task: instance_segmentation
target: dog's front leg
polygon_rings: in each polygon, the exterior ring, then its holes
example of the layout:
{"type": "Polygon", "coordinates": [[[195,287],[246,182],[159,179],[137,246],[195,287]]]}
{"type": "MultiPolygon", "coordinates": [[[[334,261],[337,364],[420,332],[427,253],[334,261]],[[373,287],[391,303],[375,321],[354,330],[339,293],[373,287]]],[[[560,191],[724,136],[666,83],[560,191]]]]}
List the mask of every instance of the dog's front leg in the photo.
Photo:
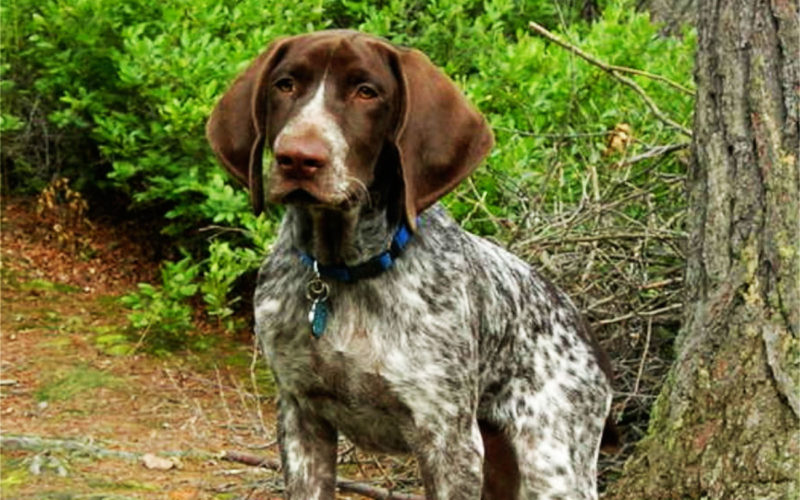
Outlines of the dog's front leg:
{"type": "Polygon", "coordinates": [[[303,410],[292,396],[282,393],[279,403],[279,437],[287,500],[333,500],[335,495],[337,440],[337,432],[329,423],[303,410]]]}
{"type": "Polygon", "coordinates": [[[482,480],[482,468],[484,452],[478,424],[472,419],[460,419],[464,426],[446,427],[437,426],[419,434],[419,439],[414,446],[424,485],[427,500],[476,500],[481,498],[482,480]]]}

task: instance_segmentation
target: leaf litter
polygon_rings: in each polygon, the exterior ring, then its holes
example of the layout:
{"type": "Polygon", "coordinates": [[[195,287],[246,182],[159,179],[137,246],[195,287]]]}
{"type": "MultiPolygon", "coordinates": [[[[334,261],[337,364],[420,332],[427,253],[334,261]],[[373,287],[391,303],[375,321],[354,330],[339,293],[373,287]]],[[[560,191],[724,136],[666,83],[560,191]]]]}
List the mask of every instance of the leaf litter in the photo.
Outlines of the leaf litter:
{"type": "MultiPolygon", "coordinates": [[[[162,358],[134,351],[126,340],[126,312],[117,299],[143,282],[158,279],[158,258],[143,246],[149,242],[124,225],[91,221],[91,236],[81,252],[71,253],[57,244],[37,216],[31,200],[11,199],[2,203],[2,232],[0,348],[0,498],[124,498],[223,499],[232,498],[275,499],[282,498],[282,476],[278,467],[232,464],[226,456],[256,454],[264,463],[277,464],[274,385],[251,368],[254,353],[248,332],[225,333],[211,324],[197,323],[198,333],[219,339],[204,352],[184,351],[162,358]]],[[[413,459],[365,454],[342,439],[339,460],[340,475],[363,483],[346,480],[336,498],[366,498],[358,492],[421,491],[413,459]]]]}

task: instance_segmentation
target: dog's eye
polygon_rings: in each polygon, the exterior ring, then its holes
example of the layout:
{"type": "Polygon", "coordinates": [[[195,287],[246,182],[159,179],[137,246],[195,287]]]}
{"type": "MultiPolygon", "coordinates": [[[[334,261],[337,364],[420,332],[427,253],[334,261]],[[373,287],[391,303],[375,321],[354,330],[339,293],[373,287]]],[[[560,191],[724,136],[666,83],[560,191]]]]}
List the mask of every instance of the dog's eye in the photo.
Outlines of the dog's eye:
{"type": "Polygon", "coordinates": [[[371,86],[363,84],[357,88],[356,92],[356,96],[361,99],[366,100],[376,99],[379,95],[377,91],[371,86]]]}
{"type": "Polygon", "coordinates": [[[290,78],[282,78],[274,84],[275,88],[281,92],[288,93],[292,93],[294,90],[294,81],[290,78]]]}

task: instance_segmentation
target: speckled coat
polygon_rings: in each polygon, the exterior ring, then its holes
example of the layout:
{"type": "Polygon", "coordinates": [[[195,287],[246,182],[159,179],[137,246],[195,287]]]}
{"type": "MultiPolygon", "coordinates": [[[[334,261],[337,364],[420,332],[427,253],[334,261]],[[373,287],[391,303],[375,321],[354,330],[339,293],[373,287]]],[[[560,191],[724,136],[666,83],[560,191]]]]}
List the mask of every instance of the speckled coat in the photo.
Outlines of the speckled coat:
{"type": "Polygon", "coordinates": [[[435,201],[471,172],[486,154],[493,140],[485,121],[463,98],[457,88],[420,53],[397,48],[382,40],[354,32],[334,31],[290,38],[273,43],[234,84],[216,107],[208,126],[209,141],[225,166],[250,189],[256,211],[262,205],[261,154],[266,144],[273,152],[266,199],[288,205],[276,244],[260,269],[255,297],[256,334],[276,378],[279,391],[279,433],[288,499],[334,499],[337,437],[340,432],[364,449],[393,453],[411,453],[417,456],[427,498],[434,500],[596,499],[596,459],[611,399],[607,362],[571,301],[525,263],[498,246],[462,230],[435,201]],[[311,335],[309,286],[316,273],[299,259],[302,252],[325,264],[354,266],[387,249],[399,225],[409,225],[414,236],[388,270],[351,283],[327,279],[327,323],[319,339],[311,335]]]}
{"type": "MultiPolygon", "coordinates": [[[[524,475],[520,479],[530,493],[525,498],[593,498],[596,454],[610,402],[609,382],[597,361],[598,354],[572,302],[518,258],[489,242],[463,231],[438,205],[422,214],[419,230],[393,268],[378,277],[355,283],[331,283],[331,316],[325,333],[319,340],[311,337],[305,288],[314,272],[301,264],[295,249],[301,217],[289,211],[273,252],[261,268],[255,301],[257,333],[280,386],[285,460],[291,474],[313,479],[320,489],[332,490],[333,462],[319,453],[334,454],[337,428],[363,449],[417,453],[426,474],[429,498],[480,498],[484,450],[478,421],[491,423],[508,433],[524,475]]],[[[394,231],[385,231],[380,240],[387,241],[394,231]]]]}

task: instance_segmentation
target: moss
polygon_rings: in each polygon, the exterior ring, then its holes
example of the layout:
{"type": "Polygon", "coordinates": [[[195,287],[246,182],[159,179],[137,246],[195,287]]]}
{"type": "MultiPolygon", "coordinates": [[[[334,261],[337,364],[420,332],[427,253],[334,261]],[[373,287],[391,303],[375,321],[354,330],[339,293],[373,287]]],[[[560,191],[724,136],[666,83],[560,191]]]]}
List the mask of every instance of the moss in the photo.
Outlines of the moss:
{"type": "Polygon", "coordinates": [[[155,484],[151,484],[133,480],[112,480],[104,478],[92,478],[87,481],[87,484],[94,489],[129,490],[139,492],[161,491],[163,486],[155,484]]]}
{"type": "Polygon", "coordinates": [[[79,394],[89,390],[103,387],[108,388],[116,388],[122,385],[121,380],[111,374],[81,364],[70,368],[65,372],[57,375],[36,391],[35,398],[39,401],[61,401],[70,399],[79,394]]]}
{"type": "Polygon", "coordinates": [[[23,460],[14,458],[8,458],[5,456],[0,456],[0,470],[2,470],[0,477],[0,496],[4,498],[11,498],[15,493],[19,486],[25,484],[29,477],[28,469],[24,464],[23,460]]]}
{"type": "Polygon", "coordinates": [[[132,354],[135,348],[135,344],[127,334],[121,333],[114,328],[109,332],[96,336],[93,341],[95,347],[105,354],[112,356],[122,356],[132,354]]]}
{"type": "Polygon", "coordinates": [[[21,274],[18,270],[12,269],[7,266],[2,266],[0,269],[0,282],[2,282],[3,288],[9,288],[13,290],[18,290],[21,282],[22,283],[21,274]]]}
{"type": "Polygon", "coordinates": [[[25,282],[19,284],[19,289],[23,291],[55,292],[60,293],[75,293],[80,291],[80,288],[74,286],[63,284],[41,279],[35,279],[25,282]]]}
{"type": "Polygon", "coordinates": [[[72,339],[67,336],[56,336],[38,344],[39,346],[50,349],[57,350],[67,349],[72,343],[72,339]]]}
{"type": "Polygon", "coordinates": [[[662,446],[668,452],[673,452],[677,443],[677,439],[683,426],[683,419],[679,414],[676,419],[670,412],[670,391],[674,384],[675,376],[672,369],[668,374],[664,385],[652,407],[651,410],[647,434],[637,445],[638,449],[647,450],[651,450],[662,446]]]}

